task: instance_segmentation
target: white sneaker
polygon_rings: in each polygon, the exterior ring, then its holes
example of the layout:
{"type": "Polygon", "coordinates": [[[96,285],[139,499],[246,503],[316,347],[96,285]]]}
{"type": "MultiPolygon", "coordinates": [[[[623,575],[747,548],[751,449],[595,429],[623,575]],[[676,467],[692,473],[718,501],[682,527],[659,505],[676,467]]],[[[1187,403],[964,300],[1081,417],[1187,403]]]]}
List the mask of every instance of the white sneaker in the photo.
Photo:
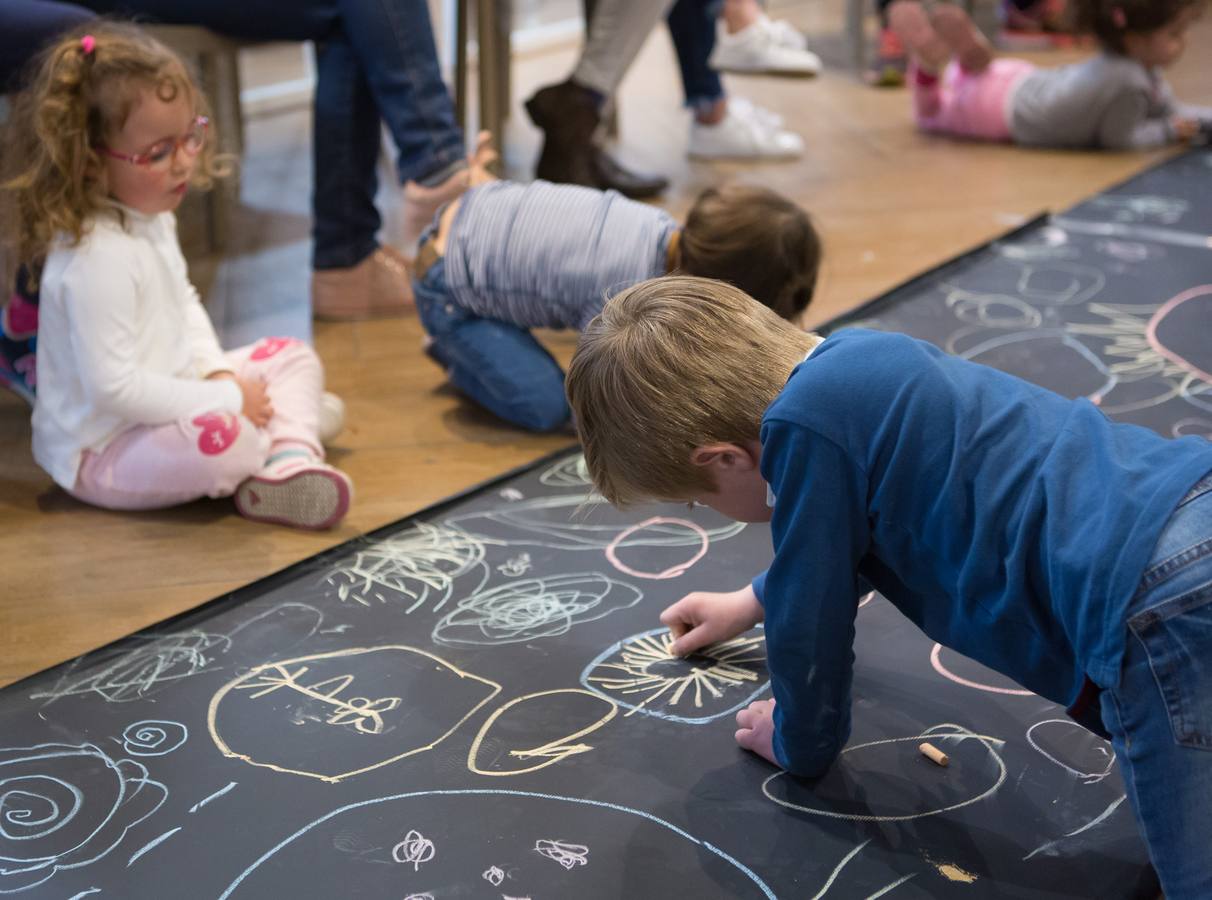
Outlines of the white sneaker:
{"type": "Polygon", "coordinates": [[[763,14],[750,25],[734,34],[729,34],[722,20],[718,22],[716,43],[708,62],[709,66],[720,71],[807,76],[817,74],[821,67],[820,57],[803,47],[791,46],[796,31],[784,22],[775,23],[763,14]]]}
{"type": "Polygon", "coordinates": [[[771,110],[757,106],[745,97],[731,96],[728,99],[729,108],[734,114],[743,119],[751,119],[767,128],[777,130],[782,129],[785,121],[781,115],[771,110]]]}
{"type": "Polygon", "coordinates": [[[733,108],[734,101],[730,100],[728,109],[723,120],[716,124],[710,125],[692,121],[687,153],[691,158],[714,159],[789,159],[801,156],[805,147],[799,135],[770,124],[767,118],[771,113],[752,106],[739,112],[733,108]]]}
{"type": "Polygon", "coordinates": [[[327,445],[342,433],[345,423],[345,405],[339,396],[325,390],[320,397],[318,424],[318,436],[321,444],[327,445]]]}

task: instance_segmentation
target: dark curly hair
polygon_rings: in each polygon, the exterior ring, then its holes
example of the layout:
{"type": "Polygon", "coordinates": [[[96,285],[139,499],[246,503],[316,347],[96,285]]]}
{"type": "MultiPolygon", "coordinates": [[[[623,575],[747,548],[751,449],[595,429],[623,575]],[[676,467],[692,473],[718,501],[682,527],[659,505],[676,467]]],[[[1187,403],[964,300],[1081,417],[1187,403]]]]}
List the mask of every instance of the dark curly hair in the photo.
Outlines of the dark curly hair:
{"type": "Polygon", "coordinates": [[[1075,0],[1073,12],[1075,30],[1093,35],[1106,51],[1122,55],[1126,52],[1124,38],[1126,34],[1147,34],[1165,27],[1189,9],[1202,7],[1206,0],[1075,0]]]}

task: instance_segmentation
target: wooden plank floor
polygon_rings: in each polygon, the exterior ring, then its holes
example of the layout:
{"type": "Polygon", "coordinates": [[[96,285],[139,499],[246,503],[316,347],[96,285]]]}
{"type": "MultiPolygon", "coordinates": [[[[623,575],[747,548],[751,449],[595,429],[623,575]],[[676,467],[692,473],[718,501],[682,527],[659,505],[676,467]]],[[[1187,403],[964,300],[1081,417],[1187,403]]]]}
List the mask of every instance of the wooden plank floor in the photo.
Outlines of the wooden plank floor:
{"type": "MultiPolygon", "coordinates": [[[[468,406],[444,385],[440,372],[418,351],[422,333],[415,317],[386,322],[317,325],[313,336],[328,370],[330,386],[347,400],[349,427],[331,454],[356,482],[356,504],[342,528],[320,535],[246,523],[223,501],[207,501],[168,511],[131,515],[92,510],[61,492],[30,458],[28,409],[12,395],[0,395],[0,502],[4,564],[0,582],[0,684],[5,684],[224,593],[350,537],[387,523],[569,442],[568,436],[534,436],[517,431],[468,406]]],[[[621,155],[630,162],[670,174],[674,184],[664,203],[680,216],[700,189],[728,178],[766,184],[789,194],[813,212],[826,240],[827,264],[807,324],[818,323],[1045,209],[1062,209],[1160,158],[1161,154],[1056,153],[960,143],[918,135],[911,125],[906,91],[873,91],[838,69],[810,81],[730,76],[728,89],[776,110],[804,136],[809,150],[799,162],[756,165],[690,163],[684,158],[687,127],[668,39],[655,33],[621,92],[621,155]]],[[[308,332],[309,116],[302,109],[249,122],[244,197],[230,254],[192,264],[226,344],[235,345],[269,332],[308,332]]],[[[1193,33],[1186,57],[1171,74],[1180,97],[1212,105],[1212,24],[1204,22],[1193,33]]],[[[564,77],[574,56],[571,49],[519,60],[515,67],[515,105],[538,85],[564,77]]],[[[518,107],[504,148],[509,175],[525,179],[537,150],[537,134],[518,107]]],[[[816,31],[835,30],[841,2],[824,0],[793,16],[816,31]]],[[[394,192],[384,189],[388,235],[396,228],[394,192]]],[[[556,335],[550,346],[566,360],[574,336],[556,335]]],[[[1033,56],[1049,65],[1077,58],[1073,53],[1033,56]]]]}

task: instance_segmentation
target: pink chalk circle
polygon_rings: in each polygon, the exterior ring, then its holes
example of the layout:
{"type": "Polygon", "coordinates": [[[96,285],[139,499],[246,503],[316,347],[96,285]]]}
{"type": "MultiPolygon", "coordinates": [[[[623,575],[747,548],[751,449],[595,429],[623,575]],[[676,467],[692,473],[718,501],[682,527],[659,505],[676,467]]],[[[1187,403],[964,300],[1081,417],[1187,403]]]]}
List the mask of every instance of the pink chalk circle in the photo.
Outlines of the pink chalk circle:
{"type": "Polygon", "coordinates": [[[932,667],[942,676],[958,684],[978,690],[1005,695],[1020,696],[1032,696],[1033,692],[1023,689],[1013,689],[994,686],[976,682],[963,678],[949,671],[942,663],[940,657],[942,648],[941,644],[935,643],[930,656],[932,667]]]}
{"type": "Polygon", "coordinates": [[[614,567],[623,573],[642,578],[653,579],[668,579],[677,577],[683,574],[706,554],[709,544],[709,538],[705,530],[694,522],[679,518],[658,516],[628,527],[612,540],[605,550],[605,555],[614,567]],[[644,572],[632,568],[623,563],[617,556],[617,549],[631,536],[642,530],[655,525],[677,525],[685,528],[697,536],[700,544],[698,549],[691,559],[658,573],[644,572]]]}
{"type": "Polygon", "coordinates": [[[1209,298],[1207,302],[1212,302],[1212,285],[1203,285],[1184,291],[1163,304],[1154,314],[1146,326],[1145,335],[1150,346],[1161,356],[1204,381],[1212,384],[1212,375],[1199,366],[1205,363],[1196,364],[1165,345],[1157,333],[1159,324],[1180,306],[1194,300],[1201,298],[1209,298]]]}

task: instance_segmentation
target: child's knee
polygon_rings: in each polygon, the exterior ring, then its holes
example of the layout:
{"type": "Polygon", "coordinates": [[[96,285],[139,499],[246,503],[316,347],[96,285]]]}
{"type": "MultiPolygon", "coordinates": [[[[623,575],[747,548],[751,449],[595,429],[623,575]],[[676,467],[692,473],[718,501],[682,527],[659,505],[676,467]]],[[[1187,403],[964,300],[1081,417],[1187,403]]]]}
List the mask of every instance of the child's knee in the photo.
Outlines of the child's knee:
{"type": "Polygon", "coordinates": [[[538,391],[517,406],[515,420],[530,430],[544,432],[557,430],[567,425],[570,419],[570,410],[562,391],[538,391]]]}
{"type": "Polygon", "coordinates": [[[192,417],[188,422],[188,428],[195,435],[194,442],[197,453],[194,460],[203,492],[210,497],[229,496],[244,479],[259,471],[264,463],[268,450],[268,437],[243,416],[226,412],[209,412],[192,417]]]}

